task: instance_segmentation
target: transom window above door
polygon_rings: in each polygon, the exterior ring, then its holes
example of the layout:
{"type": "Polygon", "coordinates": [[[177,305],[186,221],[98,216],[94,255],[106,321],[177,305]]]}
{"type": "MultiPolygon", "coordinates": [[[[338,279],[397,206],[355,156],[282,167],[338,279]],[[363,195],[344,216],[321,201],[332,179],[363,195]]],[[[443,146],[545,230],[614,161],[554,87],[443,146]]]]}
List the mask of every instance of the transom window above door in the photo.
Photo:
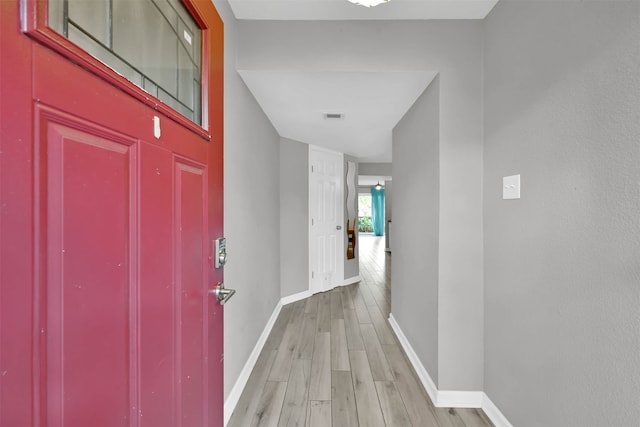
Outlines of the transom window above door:
{"type": "Polygon", "coordinates": [[[202,58],[202,31],[180,0],[49,0],[49,26],[65,37],[148,93],[154,96],[198,125],[202,125],[202,58]]]}

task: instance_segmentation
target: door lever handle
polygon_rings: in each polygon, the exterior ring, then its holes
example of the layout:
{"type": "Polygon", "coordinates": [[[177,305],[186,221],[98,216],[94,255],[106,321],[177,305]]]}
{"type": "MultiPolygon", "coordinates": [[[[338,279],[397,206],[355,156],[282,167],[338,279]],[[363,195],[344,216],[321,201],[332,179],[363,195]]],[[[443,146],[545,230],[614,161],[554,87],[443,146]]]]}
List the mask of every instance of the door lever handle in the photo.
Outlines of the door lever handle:
{"type": "Polygon", "coordinates": [[[224,287],[224,283],[221,282],[217,284],[215,289],[209,290],[209,293],[214,294],[221,305],[224,305],[237,291],[233,289],[228,289],[224,287]]]}

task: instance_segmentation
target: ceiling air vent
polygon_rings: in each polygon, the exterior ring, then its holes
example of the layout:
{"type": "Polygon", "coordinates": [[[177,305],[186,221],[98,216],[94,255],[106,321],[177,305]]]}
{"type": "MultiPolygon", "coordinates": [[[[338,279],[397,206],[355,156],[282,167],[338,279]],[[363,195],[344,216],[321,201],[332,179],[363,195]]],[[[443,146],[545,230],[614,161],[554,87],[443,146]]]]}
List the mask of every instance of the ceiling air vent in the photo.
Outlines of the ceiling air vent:
{"type": "Polygon", "coordinates": [[[328,120],[340,120],[344,119],[344,113],[324,113],[324,118],[328,120]]]}

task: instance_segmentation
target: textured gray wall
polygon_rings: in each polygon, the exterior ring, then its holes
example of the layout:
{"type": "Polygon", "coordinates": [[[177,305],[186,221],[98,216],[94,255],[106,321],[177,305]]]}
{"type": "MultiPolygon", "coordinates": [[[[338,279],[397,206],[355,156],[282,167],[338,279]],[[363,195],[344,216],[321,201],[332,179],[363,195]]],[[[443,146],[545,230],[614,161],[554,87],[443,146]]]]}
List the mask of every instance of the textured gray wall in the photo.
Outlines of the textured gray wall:
{"type": "Polygon", "coordinates": [[[359,175],[370,176],[374,176],[378,175],[383,176],[391,176],[392,170],[392,163],[372,163],[362,162],[358,164],[359,175]]]}
{"type": "Polygon", "coordinates": [[[309,236],[308,227],[309,214],[308,193],[309,189],[308,176],[309,145],[283,138],[280,142],[280,260],[281,282],[281,297],[285,297],[309,290],[309,236]]]}
{"type": "Polygon", "coordinates": [[[393,224],[392,313],[433,380],[438,384],[438,329],[439,239],[440,182],[439,157],[439,78],[437,77],[416,101],[393,131],[394,185],[395,220],[393,224]]]}
{"type": "Polygon", "coordinates": [[[486,348],[485,391],[514,426],[569,427],[640,426],[640,159],[640,3],[636,1],[588,1],[584,2],[500,1],[486,20],[485,56],[484,245],[485,254],[486,348]],[[522,199],[501,200],[501,177],[514,174],[522,175],[522,199]]]}
{"type": "Polygon", "coordinates": [[[279,186],[279,137],[259,106],[236,72],[236,58],[237,25],[227,2],[215,0],[215,5],[224,21],[225,29],[225,107],[224,197],[225,233],[229,258],[225,271],[225,284],[238,292],[224,308],[225,397],[228,395],[280,298],[280,265],[279,242],[280,233],[279,186]]]}
{"type": "MultiPolygon", "coordinates": [[[[483,385],[482,234],[482,23],[475,21],[398,21],[378,22],[372,21],[346,22],[240,21],[238,65],[241,69],[279,69],[306,70],[316,68],[342,70],[434,70],[440,72],[440,195],[440,319],[439,350],[440,354],[439,385],[445,390],[481,390],[483,385]]],[[[395,193],[394,204],[399,201],[395,193]]]]}

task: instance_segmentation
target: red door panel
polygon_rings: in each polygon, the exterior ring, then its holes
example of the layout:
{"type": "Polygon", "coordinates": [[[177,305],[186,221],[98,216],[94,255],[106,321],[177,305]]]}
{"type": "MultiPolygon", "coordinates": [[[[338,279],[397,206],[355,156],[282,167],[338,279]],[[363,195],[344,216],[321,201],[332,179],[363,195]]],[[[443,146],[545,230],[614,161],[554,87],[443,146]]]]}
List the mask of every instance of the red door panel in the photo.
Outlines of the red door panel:
{"type": "Polygon", "coordinates": [[[180,390],[179,417],[183,425],[206,425],[205,421],[208,417],[206,404],[208,391],[207,380],[208,371],[206,366],[207,356],[207,286],[206,281],[207,245],[204,231],[207,227],[207,201],[206,186],[207,178],[206,167],[182,158],[175,158],[174,168],[175,178],[175,207],[176,225],[174,233],[176,237],[176,287],[178,307],[177,347],[181,349],[178,361],[178,385],[180,390]]]}
{"type": "Polygon", "coordinates": [[[39,227],[43,234],[39,250],[41,266],[47,275],[38,288],[40,300],[39,313],[44,341],[39,357],[47,362],[42,365],[41,389],[47,397],[43,408],[46,412],[47,425],[87,426],[92,425],[128,425],[130,416],[131,370],[134,366],[130,349],[132,327],[130,307],[135,292],[131,278],[136,265],[132,258],[131,244],[135,230],[130,221],[135,217],[134,205],[136,166],[134,141],[115,134],[109,135],[102,129],[47,108],[37,108],[39,118],[38,167],[42,173],[37,196],[41,203],[39,227]]]}
{"type": "Polygon", "coordinates": [[[210,425],[208,411],[208,325],[206,321],[209,303],[207,276],[208,257],[207,236],[208,219],[207,210],[208,195],[207,190],[208,175],[206,165],[174,154],[163,148],[142,142],[140,153],[141,164],[151,166],[141,169],[141,247],[140,335],[141,379],[140,425],[152,427],[185,425],[190,426],[210,425]],[[174,242],[167,248],[166,241],[174,242]]]}
{"type": "Polygon", "coordinates": [[[173,195],[171,189],[173,185],[173,156],[169,150],[143,142],[140,146],[140,157],[147,166],[140,169],[140,187],[145,190],[140,193],[140,295],[139,299],[140,313],[140,382],[143,386],[140,390],[140,427],[158,427],[179,425],[176,416],[177,410],[174,400],[175,369],[177,358],[174,346],[175,339],[176,297],[172,251],[167,250],[165,241],[173,241],[175,227],[173,221],[173,195]]]}

